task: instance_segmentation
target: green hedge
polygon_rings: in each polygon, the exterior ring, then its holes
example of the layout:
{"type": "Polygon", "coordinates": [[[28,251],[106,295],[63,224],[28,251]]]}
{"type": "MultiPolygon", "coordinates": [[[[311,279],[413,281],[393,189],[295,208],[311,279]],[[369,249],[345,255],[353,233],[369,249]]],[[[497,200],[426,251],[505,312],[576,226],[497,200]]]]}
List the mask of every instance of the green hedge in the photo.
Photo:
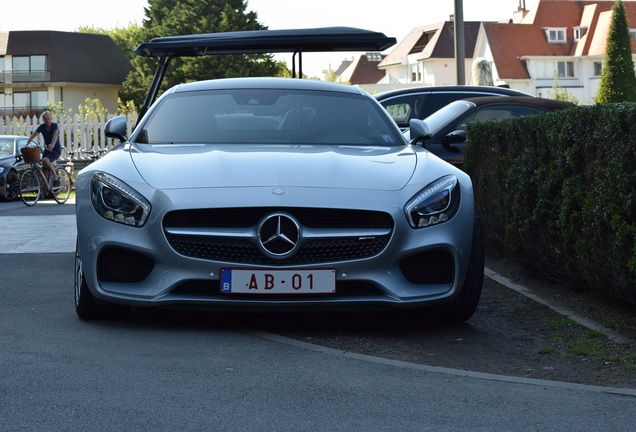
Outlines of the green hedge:
{"type": "Polygon", "coordinates": [[[496,122],[476,122],[468,125],[469,140],[465,153],[464,169],[473,179],[477,203],[481,215],[487,247],[524,263],[537,272],[580,289],[592,291],[636,306],[636,104],[607,104],[581,107],[536,116],[496,122]]]}

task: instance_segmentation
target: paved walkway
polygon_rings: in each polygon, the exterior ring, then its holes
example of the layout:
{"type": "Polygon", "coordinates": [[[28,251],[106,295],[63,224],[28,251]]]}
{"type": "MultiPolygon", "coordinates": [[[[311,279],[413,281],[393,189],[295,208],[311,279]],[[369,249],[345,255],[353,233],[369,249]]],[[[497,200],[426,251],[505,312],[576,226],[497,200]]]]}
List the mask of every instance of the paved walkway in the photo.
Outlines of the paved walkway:
{"type": "Polygon", "coordinates": [[[77,233],[76,230],[75,215],[51,215],[47,216],[0,216],[0,254],[39,253],[65,253],[74,252],[77,233]]]}

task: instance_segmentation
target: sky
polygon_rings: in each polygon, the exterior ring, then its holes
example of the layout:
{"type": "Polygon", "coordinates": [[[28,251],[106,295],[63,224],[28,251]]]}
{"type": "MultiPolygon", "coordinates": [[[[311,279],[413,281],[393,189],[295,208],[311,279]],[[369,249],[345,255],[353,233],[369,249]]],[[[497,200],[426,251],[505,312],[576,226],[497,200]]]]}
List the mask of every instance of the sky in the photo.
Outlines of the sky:
{"type": "MultiPolygon", "coordinates": [[[[387,37],[396,37],[398,44],[413,28],[448,20],[455,9],[455,3],[462,3],[464,21],[498,21],[510,19],[521,3],[525,1],[526,9],[531,9],[539,0],[400,0],[396,2],[375,0],[247,0],[247,10],[256,12],[260,23],[271,29],[305,28],[339,26],[355,27],[384,33],[387,37]]],[[[2,0],[0,8],[0,31],[29,30],[48,30],[73,31],[82,26],[110,29],[118,27],[125,27],[132,23],[141,25],[145,16],[144,8],[148,6],[147,0],[56,0],[30,0],[25,4],[19,1],[2,0]]],[[[331,68],[336,69],[343,60],[359,53],[322,53],[318,54],[304,54],[303,59],[303,72],[310,76],[321,76],[321,70],[331,68]]],[[[291,55],[280,55],[276,58],[286,61],[291,67],[291,55]]]]}

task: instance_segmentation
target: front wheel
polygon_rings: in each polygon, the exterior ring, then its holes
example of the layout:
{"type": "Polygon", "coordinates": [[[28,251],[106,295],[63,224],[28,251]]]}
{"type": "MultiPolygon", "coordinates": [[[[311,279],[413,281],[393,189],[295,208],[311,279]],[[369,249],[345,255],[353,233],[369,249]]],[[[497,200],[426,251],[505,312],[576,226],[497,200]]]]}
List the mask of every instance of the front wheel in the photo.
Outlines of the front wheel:
{"type": "Polygon", "coordinates": [[[484,259],[484,250],[482,229],[479,216],[475,213],[472,244],[469,264],[464,282],[458,294],[444,310],[443,315],[443,320],[450,323],[460,323],[470,319],[476,310],[480,300],[483,285],[485,260],[484,259]]]}
{"type": "Polygon", "coordinates": [[[58,204],[64,204],[68,199],[70,195],[71,189],[71,181],[67,171],[61,168],[57,170],[59,184],[52,186],[53,197],[58,204]]]}
{"type": "Polygon", "coordinates": [[[79,250],[79,242],[77,240],[75,254],[75,268],[74,287],[75,307],[77,315],[84,320],[117,319],[124,318],[129,314],[130,307],[122,305],[107,304],[98,301],[91,292],[87,284],[83,271],[83,265],[79,250]]]}
{"type": "Polygon", "coordinates": [[[6,190],[5,194],[3,198],[6,201],[12,201],[16,199],[19,195],[19,181],[20,177],[16,171],[11,168],[7,174],[6,181],[6,190]]]}
{"type": "Polygon", "coordinates": [[[20,177],[19,186],[19,190],[21,198],[25,205],[32,206],[36,204],[40,197],[41,190],[40,179],[36,170],[32,168],[23,172],[20,177]]]}

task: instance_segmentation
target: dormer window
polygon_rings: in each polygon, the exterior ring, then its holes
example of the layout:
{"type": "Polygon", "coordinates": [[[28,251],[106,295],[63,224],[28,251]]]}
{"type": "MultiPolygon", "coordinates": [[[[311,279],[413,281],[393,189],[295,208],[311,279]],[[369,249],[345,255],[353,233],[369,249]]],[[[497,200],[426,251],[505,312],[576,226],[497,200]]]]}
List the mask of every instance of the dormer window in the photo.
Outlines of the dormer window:
{"type": "Polygon", "coordinates": [[[566,28],[545,28],[546,36],[549,43],[566,43],[566,28]]]}
{"type": "Polygon", "coordinates": [[[574,27],[574,40],[577,41],[581,39],[586,33],[587,29],[586,27],[574,27]]]}

